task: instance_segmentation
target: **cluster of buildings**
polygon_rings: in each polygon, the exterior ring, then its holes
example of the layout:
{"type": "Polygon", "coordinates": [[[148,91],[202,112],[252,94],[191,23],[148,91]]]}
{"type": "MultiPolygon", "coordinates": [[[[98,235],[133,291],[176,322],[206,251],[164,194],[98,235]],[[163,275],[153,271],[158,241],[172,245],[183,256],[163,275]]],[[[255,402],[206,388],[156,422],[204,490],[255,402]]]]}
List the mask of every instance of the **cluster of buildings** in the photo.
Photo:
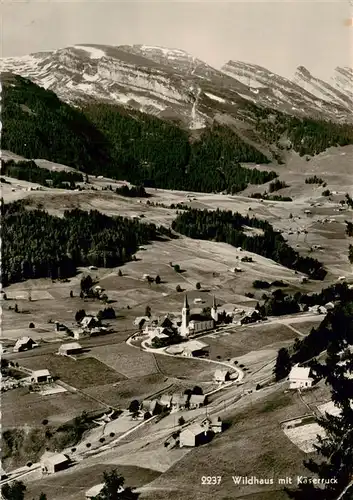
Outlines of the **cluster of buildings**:
{"type": "Polygon", "coordinates": [[[213,300],[213,304],[211,310],[210,315],[200,314],[191,314],[187,296],[185,294],[181,315],[181,321],[177,319],[171,319],[170,317],[166,316],[158,320],[152,320],[145,316],[137,318],[134,323],[144,334],[148,335],[152,338],[166,339],[171,335],[177,333],[182,337],[186,338],[214,329],[216,324],[218,321],[218,312],[215,297],[213,300]]]}
{"type": "Polygon", "coordinates": [[[173,412],[179,411],[187,409],[197,409],[206,405],[207,403],[207,396],[202,394],[190,394],[175,393],[171,394],[162,394],[159,398],[155,399],[147,399],[142,402],[141,407],[141,411],[144,413],[150,413],[152,416],[166,410],[173,412]]]}

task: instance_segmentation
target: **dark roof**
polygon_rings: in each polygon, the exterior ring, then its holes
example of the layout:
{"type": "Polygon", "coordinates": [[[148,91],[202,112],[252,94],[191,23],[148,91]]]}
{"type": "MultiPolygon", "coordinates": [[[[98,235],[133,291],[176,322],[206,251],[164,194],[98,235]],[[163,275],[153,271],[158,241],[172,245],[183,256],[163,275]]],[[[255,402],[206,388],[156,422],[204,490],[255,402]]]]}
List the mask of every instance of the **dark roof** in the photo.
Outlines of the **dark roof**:
{"type": "Polygon", "coordinates": [[[190,322],[191,320],[198,321],[209,321],[213,319],[211,318],[213,317],[200,314],[191,314],[189,318],[190,322]]]}

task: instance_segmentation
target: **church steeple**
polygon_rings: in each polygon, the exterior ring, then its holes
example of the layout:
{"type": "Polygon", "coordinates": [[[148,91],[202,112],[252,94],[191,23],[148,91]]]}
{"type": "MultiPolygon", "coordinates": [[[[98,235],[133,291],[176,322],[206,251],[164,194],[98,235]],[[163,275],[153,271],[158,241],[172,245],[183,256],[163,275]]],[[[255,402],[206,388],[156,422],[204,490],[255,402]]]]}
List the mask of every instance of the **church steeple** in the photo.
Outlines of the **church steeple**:
{"type": "Polygon", "coordinates": [[[211,316],[216,323],[218,320],[218,314],[216,302],[215,296],[213,296],[213,304],[211,310],[211,316]]]}
{"type": "Polygon", "coordinates": [[[183,336],[187,336],[189,332],[188,328],[190,316],[190,310],[188,302],[187,295],[185,294],[184,298],[184,302],[182,310],[182,316],[181,333],[183,336]]]}

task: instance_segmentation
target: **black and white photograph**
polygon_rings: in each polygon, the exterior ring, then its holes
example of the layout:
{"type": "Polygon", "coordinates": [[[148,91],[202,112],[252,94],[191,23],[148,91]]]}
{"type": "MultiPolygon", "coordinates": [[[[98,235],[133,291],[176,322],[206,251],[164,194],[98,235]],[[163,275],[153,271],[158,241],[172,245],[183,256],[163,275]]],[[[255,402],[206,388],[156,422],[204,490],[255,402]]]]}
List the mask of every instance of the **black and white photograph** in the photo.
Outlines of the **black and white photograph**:
{"type": "Polygon", "coordinates": [[[0,5],[0,122],[1,171],[0,288],[1,429],[0,498],[13,500],[353,500],[353,2],[348,0],[211,1],[207,0],[1,0],[0,5]]]}

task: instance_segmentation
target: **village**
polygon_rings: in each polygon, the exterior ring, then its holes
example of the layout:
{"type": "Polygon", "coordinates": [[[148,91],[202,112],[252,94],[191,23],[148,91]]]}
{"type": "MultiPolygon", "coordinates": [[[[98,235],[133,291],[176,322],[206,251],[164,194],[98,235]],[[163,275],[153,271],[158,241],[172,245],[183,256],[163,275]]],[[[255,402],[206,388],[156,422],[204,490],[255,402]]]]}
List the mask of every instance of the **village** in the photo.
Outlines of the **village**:
{"type": "MultiPolygon", "coordinates": [[[[4,440],[1,485],[17,480],[25,481],[31,499],[50,488],[53,500],[76,500],[95,497],[101,491],[103,471],[117,468],[142,498],[168,498],[168,487],[190,498],[190,491],[181,489],[186,469],[190,472],[191,482],[198,484],[202,475],[214,475],[212,464],[217,463],[230,482],[221,485],[232,495],[231,477],[236,462],[251,470],[258,463],[280,463],[284,454],[289,457],[281,469],[284,476],[292,474],[292,463],[299,463],[313,451],[320,429],[315,419],[326,412],[338,414],[328,389],[308,365],[297,363],[279,383],[274,380],[274,368],[279,350],[305,338],[335,307],[334,300],[297,308],[296,312],[278,315],[264,314],[262,308],[265,298],[280,289],[289,296],[318,293],[324,287],[339,283],[352,284],[350,268],[341,252],[345,244],[344,223],[347,213],[339,210],[338,193],[333,201],[323,200],[316,206],[317,195],[309,185],[303,200],[297,203],[274,202],[217,194],[177,192],[151,189],[151,204],[112,195],[106,186],[122,184],[109,179],[89,177],[90,184],[98,191],[40,190],[24,181],[18,183],[24,187],[13,192],[11,186],[3,186],[3,198],[10,200],[29,196],[58,216],[77,204],[103,211],[110,215],[121,215],[169,227],[176,214],[170,206],[182,203],[202,209],[230,209],[244,213],[251,207],[253,214],[270,221],[300,251],[322,259],[329,272],[324,284],[257,254],[223,243],[182,237],[143,245],[137,251],[134,259],[117,268],[83,267],[70,279],[31,279],[2,288],[2,416],[4,440]],[[23,446],[13,446],[13,435],[19,436],[23,446]],[[244,445],[253,451],[244,459],[244,445]],[[76,486],[72,491],[67,489],[68,484],[76,486]],[[165,496],[156,496],[160,488],[165,496]]],[[[204,500],[211,494],[201,490],[195,500],[204,500]]],[[[217,495],[221,490],[215,487],[212,491],[217,495]]],[[[303,186],[299,173],[296,181],[303,186]]]]}

